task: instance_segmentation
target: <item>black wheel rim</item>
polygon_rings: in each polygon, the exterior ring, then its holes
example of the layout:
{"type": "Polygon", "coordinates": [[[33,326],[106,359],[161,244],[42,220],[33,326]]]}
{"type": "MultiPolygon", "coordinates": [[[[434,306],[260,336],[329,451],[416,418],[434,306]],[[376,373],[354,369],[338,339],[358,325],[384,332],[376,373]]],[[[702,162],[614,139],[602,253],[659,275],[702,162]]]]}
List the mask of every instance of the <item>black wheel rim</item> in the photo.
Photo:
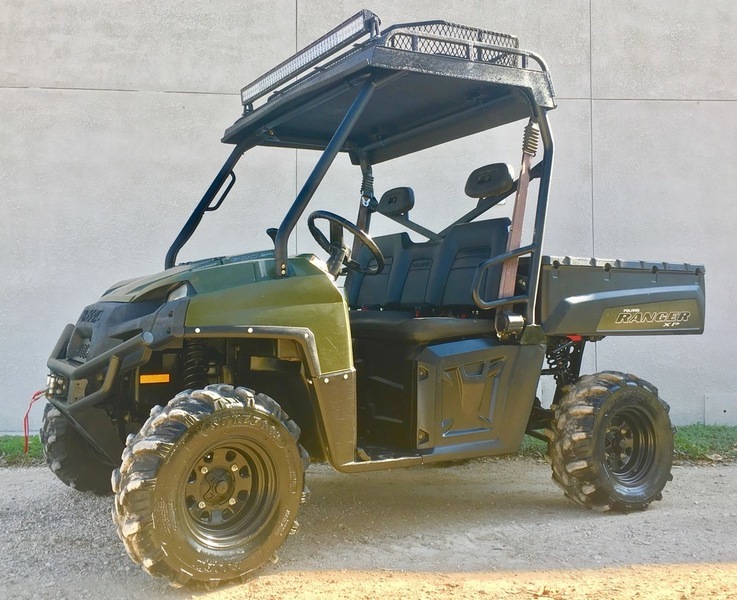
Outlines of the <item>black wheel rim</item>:
{"type": "Polygon", "coordinates": [[[612,477],[620,483],[630,487],[638,486],[646,480],[655,460],[656,443],[654,429],[649,415],[643,410],[636,408],[629,408],[618,412],[611,418],[605,432],[604,443],[605,464],[612,477]]]}
{"type": "Polygon", "coordinates": [[[225,548],[238,545],[258,535],[269,523],[276,509],[276,468],[268,453],[257,444],[241,442],[231,442],[213,447],[197,459],[191,469],[184,487],[184,501],[187,525],[193,534],[202,544],[215,548],[225,548]]]}

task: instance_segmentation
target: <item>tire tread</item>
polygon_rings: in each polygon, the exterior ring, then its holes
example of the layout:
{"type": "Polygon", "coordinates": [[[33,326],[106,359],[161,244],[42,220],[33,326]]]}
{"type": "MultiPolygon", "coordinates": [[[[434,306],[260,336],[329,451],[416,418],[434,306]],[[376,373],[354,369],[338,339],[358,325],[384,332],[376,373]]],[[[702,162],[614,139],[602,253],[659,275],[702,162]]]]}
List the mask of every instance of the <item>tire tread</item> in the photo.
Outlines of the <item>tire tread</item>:
{"type": "MultiPolygon", "coordinates": [[[[558,405],[553,408],[555,416],[551,427],[546,433],[548,440],[548,450],[545,457],[552,468],[552,480],[563,489],[566,496],[578,504],[596,511],[618,510],[623,512],[646,509],[651,500],[658,500],[663,496],[659,491],[646,502],[632,502],[613,497],[603,488],[599,473],[594,462],[594,429],[597,416],[608,398],[615,392],[623,388],[639,388],[653,395],[667,416],[670,407],[657,396],[657,387],[633,375],[612,371],[605,371],[597,374],[582,376],[575,384],[566,387],[558,405]]],[[[667,480],[672,479],[669,462],[667,480]]]]}
{"type": "Polygon", "coordinates": [[[102,496],[112,494],[110,480],[112,469],[103,463],[80,435],[55,407],[48,403],[44,411],[41,428],[39,434],[44,457],[51,471],[66,485],[78,491],[89,492],[102,496]]]}
{"type": "MultiPolygon", "coordinates": [[[[152,576],[167,578],[173,587],[195,584],[208,588],[215,587],[221,583],[221,578],[203,578],[169,564],[167,557],[153,537],[153,493],[159,468],[185,432],[214,412],[235,408],[255,410],[281,422],[298,446],[303,470],[309,466],[309,456],[302,446],[297,443],[301,432],[297,424],[289,418],[276,401],[263,394],[256,394],[250,389],[221,384],[207,386],[204,390],[186,391],[177,395],[164,407],[155,407],[137,435],[129,436],[123,455],[122,466],[113,473],[112,480],[117,491],[112,516],[118,533],[131,559],[152,576]]],[[[308,496],[306,482],[303,486],[302,501],[308,496]]]]}

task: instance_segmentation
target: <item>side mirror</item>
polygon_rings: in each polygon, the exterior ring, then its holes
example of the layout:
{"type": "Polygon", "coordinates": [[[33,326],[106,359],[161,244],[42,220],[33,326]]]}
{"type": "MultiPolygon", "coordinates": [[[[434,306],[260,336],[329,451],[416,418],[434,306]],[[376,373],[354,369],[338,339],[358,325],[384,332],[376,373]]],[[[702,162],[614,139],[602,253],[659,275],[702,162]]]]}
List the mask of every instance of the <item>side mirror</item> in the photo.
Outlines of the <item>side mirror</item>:
{"type": "Polygon", "coordinates": [[[478,168],[473,171],[468,178],[465,187],[465,191],[466,195],[472,198],[487,198],[497,196],[511,190],[514,184],[514,173],[511,165],[504,163],[495,163],[478,168]]]}

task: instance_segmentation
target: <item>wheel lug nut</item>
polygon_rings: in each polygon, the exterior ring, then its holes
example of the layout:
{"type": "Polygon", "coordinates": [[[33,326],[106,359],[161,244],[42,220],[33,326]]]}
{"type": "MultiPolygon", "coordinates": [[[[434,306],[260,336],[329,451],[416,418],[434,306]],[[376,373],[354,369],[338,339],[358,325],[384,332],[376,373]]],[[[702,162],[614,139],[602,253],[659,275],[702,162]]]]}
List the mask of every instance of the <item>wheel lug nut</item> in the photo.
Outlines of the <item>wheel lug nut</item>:
{"type": "Polygon", "coordinates": [[[236,503],[236,499],[234,498],[230,498],[228,502],[231,506],[235,504],[236,503]]]}
{"type": "Polygon", "coordinates": [[[239,470],[237,465],[235,464],[234,463],[231,467],[231,471],[235,472],[239,470]]]}
{"type": "Polygon", "coordinates": [[[198,506],[200,509],[204,509],[206,505],[204,501],[200,501],[198,504],[198,506]]]}
{"type": "Polygon", "coordinates": [[[204,466],[201,469],[201,473],[203,474],[207,474],[208,472],[208,468],[204,466]]]}

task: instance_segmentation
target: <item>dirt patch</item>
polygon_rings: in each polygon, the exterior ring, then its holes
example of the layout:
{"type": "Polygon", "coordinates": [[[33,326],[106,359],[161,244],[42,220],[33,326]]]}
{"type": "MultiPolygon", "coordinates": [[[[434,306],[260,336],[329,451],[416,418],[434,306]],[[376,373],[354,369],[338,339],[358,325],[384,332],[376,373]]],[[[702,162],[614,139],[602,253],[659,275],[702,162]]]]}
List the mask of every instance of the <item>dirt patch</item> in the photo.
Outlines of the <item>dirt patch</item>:
{"type": "Polygon", "coordinates": [[[82,494],[66,488],[45,468],[0,469],[0,598],[139,598],[143,597],[232,599],[239,598],[454,598],[737,598],[737,465],[674,467],[674,480],[666,488],[663,500],[646,511],[626,515],[593,513],[573,505],[550,480],[548,466],[537,461],[485,460],[448,468],[421,468],[347,476],[322,465],[312,465],[307,479],[313,494],[300,515],[301,530],[281,547],[279,563],[262,569],[251,582],[210,592],[170,589],[165,582],[148,577],[127,558],[109,517],[111,499],[82,494]]]}

